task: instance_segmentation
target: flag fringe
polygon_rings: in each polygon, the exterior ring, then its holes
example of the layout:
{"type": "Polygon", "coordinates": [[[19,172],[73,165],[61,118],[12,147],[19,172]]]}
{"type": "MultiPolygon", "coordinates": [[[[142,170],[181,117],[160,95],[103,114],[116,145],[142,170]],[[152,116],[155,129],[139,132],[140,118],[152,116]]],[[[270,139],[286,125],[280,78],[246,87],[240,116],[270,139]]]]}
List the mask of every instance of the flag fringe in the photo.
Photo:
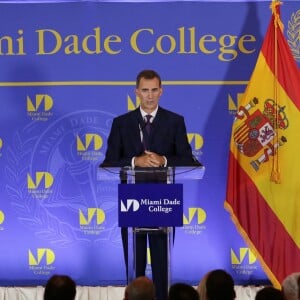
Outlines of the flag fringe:
{"type": "Polygon", "coordinates": [[[230,216],[238,231],[245,241],[251,250],[252,251],[259,261],[264,271],[274,287],[280,289],[281,285],[263,259],[259,252],[254,245],[246,232],[238,220],[238,219],[234,213],[232,208],[230,204],[226,201],[224,203],[224,208],[229,212],[230,216]]]}

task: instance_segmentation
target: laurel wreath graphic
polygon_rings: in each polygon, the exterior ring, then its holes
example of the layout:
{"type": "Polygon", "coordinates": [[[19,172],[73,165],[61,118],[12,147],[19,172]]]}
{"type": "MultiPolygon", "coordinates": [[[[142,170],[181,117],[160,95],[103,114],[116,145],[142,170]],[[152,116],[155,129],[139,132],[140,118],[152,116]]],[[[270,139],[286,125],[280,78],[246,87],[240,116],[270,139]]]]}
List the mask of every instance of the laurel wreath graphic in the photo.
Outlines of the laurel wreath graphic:
{"type": "MultiPolygon", "coordinates": [[[[7,161],[8,163],[5,169],[8,184],[6,186],[6,191],[11,200],[11,204],[14,208],[15,212],[18,216],[18,221],[24,226],[33,230],[36,236],[41,239],[46,240],[59,247],[64,248],[68,247],[74,243],[78,243],[79,239],[71,225],[58,219],[56,216],[50,213],[46,206],[42,205],[43,201],[33,198],[28,192],[26,181],[26,177],[28,172],[28,166],[24,163],[30,160],[29,159],[37,137],[32,137],[23,142],[19,133],[16,133],[14,137],[12,147],[7,149],[7,161]]],[[[52,198],[58,197],[58,190],[54,188],[52,198]]]]}
{"type": "Polygon", "coordinates": [[[290,21],[288,23],[287,35],[288,39],[288,43],[290,47],[292,53],[296,61],[300,61],[300,10],[296,11],[298,12],[292,14],[291,17],[290,21]]]}
{"type": "MultiPolygon", "coordinates": [[[[80,209],[85,210],[86,206],[83,202],[83,196],[79,194],[70,198],[66,198],[61,192],[61,187],[56,183],[63,182],[63,170],[59,170],[55,175],[55,179],[54,183],[51,187],[51,192],[46,199],[38,199],[34,197],[28,192],[27,181],[27,175],[30,171],[30,161],[41,135],[40,126],[33,123],[24,128],[20,131],[15,132],[11,146],[7,146],[7,163],[5,169],[5,174],[7,179],[6,192],[10,200],[19,223],[34,232],[34,235],[41,240],[45,240],[58,247],[66,248],[76,244],[94,243],[109,242],[116,246],[120,247],[120,236],[116,221],[106,224],[105,228],[101,230],[101,234],[94,236],[86,236],[80,227],[71,223],[55,213],[57,210],[61,211],[65,210],[69,212],[78,212],[80,209]]],[[[107,196],[101,199],[102,208],[109,214],[115,210],[115,202],[107,196]]]]}

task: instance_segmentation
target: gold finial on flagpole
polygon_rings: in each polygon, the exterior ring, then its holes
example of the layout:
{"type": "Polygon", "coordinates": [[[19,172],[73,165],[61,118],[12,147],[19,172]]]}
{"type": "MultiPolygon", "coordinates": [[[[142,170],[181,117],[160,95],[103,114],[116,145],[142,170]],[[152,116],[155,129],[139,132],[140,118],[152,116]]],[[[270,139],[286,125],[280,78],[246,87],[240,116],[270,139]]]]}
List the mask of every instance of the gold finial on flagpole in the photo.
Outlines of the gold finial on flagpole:
{"type": "Polygon", "coordinates": [[[274,23],[275,27],[279,26],[280,30],[283,31],[284,27],[277,9],[278,6],[284,4],[281,1],[277,0],[272,0],[272,2],[270,6],[272,13],[274,16],[274,23]]]}

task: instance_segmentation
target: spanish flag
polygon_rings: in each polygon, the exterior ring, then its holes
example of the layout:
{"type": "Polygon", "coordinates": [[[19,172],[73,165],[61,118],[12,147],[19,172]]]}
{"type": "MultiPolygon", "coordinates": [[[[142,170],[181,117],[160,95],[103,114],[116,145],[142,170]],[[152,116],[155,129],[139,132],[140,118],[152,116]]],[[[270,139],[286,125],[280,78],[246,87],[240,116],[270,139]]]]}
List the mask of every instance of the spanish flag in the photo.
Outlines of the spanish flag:
{"type": "Polygon", "coordinates": [[[280,287],[282,280],[291,273],[300,271],[300,72],[283,33],[283,25],[280,18],[280,2],[273,0],[271,4],[272,16],[255,67],[240,103],[233,123],[230,146],[227,189],[225,207],[230,213],[233,221],[249,246],[257,257],[270,280],[275,287],[280,287]]]}

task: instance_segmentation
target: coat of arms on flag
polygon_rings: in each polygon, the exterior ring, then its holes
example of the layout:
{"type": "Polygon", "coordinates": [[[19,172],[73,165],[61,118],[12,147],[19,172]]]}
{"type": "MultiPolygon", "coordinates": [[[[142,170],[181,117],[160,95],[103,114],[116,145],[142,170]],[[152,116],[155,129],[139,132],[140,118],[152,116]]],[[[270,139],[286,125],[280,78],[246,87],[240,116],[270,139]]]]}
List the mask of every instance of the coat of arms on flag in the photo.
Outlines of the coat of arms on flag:
{"type": "Polygon", "coordinates": [[[283,145],[287,141],[284,135],[282,135],[277,143],[275,138],[278,130],[283,131],[288,127],[288,119],[284,111],[284,107],[279,107],[272,98],[264,100],[263,111],[262,110],[255,108],[259,101],[256,97],[245,106],[240,106],[237,112],[235,120],[241,123],[234,128],[233,137],[237,149],[243,154],[249,157],[253,157],[256,158],[250,162],[252,166],[257,172],[259,169],[259,165],[264,162],[269,161],[269,156],[275,154],[278,147],[283,145]]]}

